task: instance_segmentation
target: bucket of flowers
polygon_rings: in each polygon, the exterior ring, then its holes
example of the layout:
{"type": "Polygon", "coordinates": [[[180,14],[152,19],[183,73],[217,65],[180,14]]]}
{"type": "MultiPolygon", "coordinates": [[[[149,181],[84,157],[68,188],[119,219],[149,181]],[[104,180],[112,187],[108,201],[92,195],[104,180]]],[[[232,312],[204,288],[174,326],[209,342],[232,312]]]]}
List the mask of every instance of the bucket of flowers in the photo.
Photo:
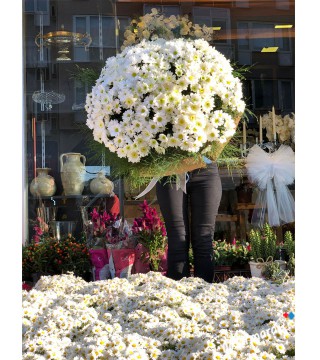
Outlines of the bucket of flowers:
{"type": "Polygon", "coordinates": [[[152,207],[145,201],[139,206],[143,213],[141,217],[134,219],[132,230],[133,235],[136,237],[138,244],[136,248],[136,251],[138,255],[136,259],[135,266],[136,272],[160,271],[165,273],[166,269],[167,238],[164,223],[161,219],[156,209],[152,207]]]}
{"type": "Polygon", "coordinates": [[[89,234],[87,234],[87,238],[89,239],[90,257],[93,269],[94,280],[103,280],[116,277],[128,277],[131,273],[135,257],[135,243],[131,236],[131,228],[126,220],[122,219],[120,215],[117,215],[108,211],[99,211],[94,208],[90,214],[91,216],[91,226],[88,227],[89,234]]]}
{"type": "MultiPolygon", "coordinates": [[[[111,167],[117,174],[127,177],[137,185],[141,185],[150,182],[150,178],[179,174],[206,166],[203,155],[216,162],[226,145],[235,133],[238,124],[245,110],[240,75],[232,66],[229,60],[206,41],[200,38],[208,29],[196,25],[197,31],[185,26],[182,20],[178,19],[169,35],[160,31],[158,26],[152,27],[153,20],[165,27],[166,19],[153,16],[147,28],[152,30],[152,36],[145,31],[141,31],[141,37],[134,39],[132,46],[125,46],[122,52],[113,57],[108,58],[91,92],[87,94],[85,108],[87,115],[86,125],[92,132],[97,154],[103,150],[111,167]]],[[[139,28],[145,19],[140,19],[139,28]]]]}

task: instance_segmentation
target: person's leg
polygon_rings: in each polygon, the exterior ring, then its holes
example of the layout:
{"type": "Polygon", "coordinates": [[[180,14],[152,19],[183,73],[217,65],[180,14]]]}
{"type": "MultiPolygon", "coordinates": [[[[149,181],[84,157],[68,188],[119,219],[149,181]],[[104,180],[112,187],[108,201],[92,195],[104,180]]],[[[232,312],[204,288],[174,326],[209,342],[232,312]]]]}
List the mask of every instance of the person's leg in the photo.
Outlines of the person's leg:
{"type": "Polygon", "coordinates": [[[220,176],[216,164],[211,164],[205,169],[200,169],[192,172],[187,186],[187,191],[190,197],[191,219],[191,240],[194,256],[194,276],[199,277],[208,282],[212,282],[213,278],[213,249],[212,244],[214,233],[216,217],[220,203],[222,194],[222,188],[220,176]]]}
{"type": "Polygon", "coordinates": [[[165,183],[166,177],[157,183],[156,188],[157,197],[160,208],[165,224],[168,240],[168,256],[167,263],[168,265],[167,276],[175,280],[180,280],[181,278],[190,276],[189,265],[189,240],[188,221],[187,200],[187,196],[181,189],[177,190],[176,189],[175,183],[165,183]]]}

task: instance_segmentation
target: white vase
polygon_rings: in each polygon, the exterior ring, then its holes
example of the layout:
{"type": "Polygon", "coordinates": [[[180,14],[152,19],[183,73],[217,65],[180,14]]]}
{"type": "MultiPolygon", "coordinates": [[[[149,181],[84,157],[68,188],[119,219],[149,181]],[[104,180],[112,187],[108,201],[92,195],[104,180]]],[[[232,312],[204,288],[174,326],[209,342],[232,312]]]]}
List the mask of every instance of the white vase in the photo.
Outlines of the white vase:
{"type": "Polygon", "coordinates": [[[83,191],[84,187],[85,179],[85,166],[86,160],[85,156],[79,153],[64,153],[66,154],[61,154],[60,158],[60,162],[61,168],[60,167],[61,177],[62,183],[65,195],[81,195],[83,191]]]}
{"type": "Polygon", "coordinates": [[[90,183],[90,190],[93,194],[97,194],[108,195],[112,193],[114,189],[114,185],[112,181],[105,177],[104,173],[102,171],[97,174],[97,177],[93,179],[90,183]]]}
{"type": "Polygon", "coordinates": [[[30,193],[34,196],[52,196],[55,194],[56,190],[56,186],[54,178],[48,174],[51,169],[49,168],[36,168],[37,176],[31,181],[29,189],[30,189],[30,193]]]}

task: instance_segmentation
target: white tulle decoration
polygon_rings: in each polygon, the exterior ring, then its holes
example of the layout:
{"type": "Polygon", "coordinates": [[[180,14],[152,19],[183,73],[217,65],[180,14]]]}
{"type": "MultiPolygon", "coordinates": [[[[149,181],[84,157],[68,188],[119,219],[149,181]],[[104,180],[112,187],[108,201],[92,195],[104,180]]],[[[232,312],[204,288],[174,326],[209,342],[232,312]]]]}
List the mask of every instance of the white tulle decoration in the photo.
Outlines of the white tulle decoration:
{"type": "Polygon", "coordinates": [[[261,208],[256,207],[253,212],[252,223],[262,227],[265,221],[266,211],[268,218],[268,222],[270,226],[278,226],[285,223],[293,222],[295,217],[295,202],[287,186],[293,183],[295,178],[295,155],[291,147],[284,145],[280,145],[279,149],[271,153],[268,153],[261,149],[258,145],[254,145],[250,150],[246,162],[246,166],[249,179],[252,183],[256,184],[259,189],[259,193],[257,197],[256,202],[261,208]]]}

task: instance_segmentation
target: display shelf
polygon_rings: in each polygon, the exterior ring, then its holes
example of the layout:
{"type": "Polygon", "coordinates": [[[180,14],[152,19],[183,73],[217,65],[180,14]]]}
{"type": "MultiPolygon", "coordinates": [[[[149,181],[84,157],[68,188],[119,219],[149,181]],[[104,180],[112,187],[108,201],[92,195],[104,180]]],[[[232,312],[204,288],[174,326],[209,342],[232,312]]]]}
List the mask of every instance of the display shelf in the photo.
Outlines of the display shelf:
{"type": "Polygon", "coordinates": [[[107,194],[100,194],[96,195],[92,194],[82,194],[80,195],[62,195],[44,196],[36,197],[32,196],[28,198],[30,199],[37,200],[50,200],[69,199],[76,199],[91,198],[100,198],[113,197],[113,195],[107,194]]]}

